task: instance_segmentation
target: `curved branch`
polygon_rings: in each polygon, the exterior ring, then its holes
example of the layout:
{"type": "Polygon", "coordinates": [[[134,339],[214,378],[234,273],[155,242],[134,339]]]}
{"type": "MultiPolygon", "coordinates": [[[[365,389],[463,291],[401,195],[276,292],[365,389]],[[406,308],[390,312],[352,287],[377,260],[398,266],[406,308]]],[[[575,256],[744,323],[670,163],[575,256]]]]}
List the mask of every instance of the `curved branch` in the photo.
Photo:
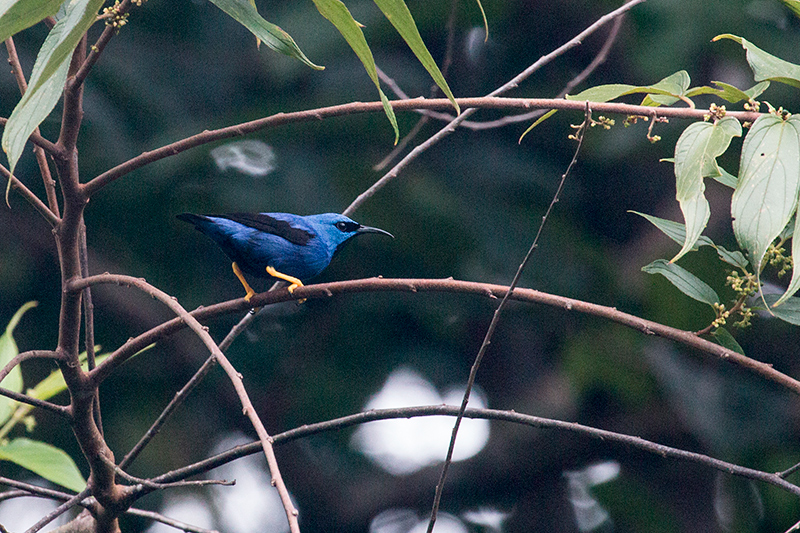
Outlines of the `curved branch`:
{"type": "MultiPolygon", "coordinates": [[[[367,292],[443,292],[471,294],[495,299],[503,297],[508,290],[508,286],[448,279],[398,279],[369,278],[356,280],[316,284],[299,287],[292,293],[284,289],[256,294],[249,303],[241,298],[197,309],[189,314],[199,320],[287,301],[312,298],[325,298],[343,294],[367,292]]],[[[511,298],[517,301],[547,305],[603,318],[636,330],[646,335],[654,335],[683,344],[715,358],[733,363],[782,386],[800,396],[800,382],[767,364],[745,356],[699,337],[692,332],[674,328],[620,311],[614,308],[525,288],[516,288],[511,298]]],[[[164,323],[126,342],[89,374],[98,385],[116,368],[142,348],[185,327],[182,319],[177,318],[164,323]]],[[[112,282],[102,275],[80,280],[82,287],[91,284],[112,282]]]]}
{"type": "Polygon", "coordinates": [[[95,276],[71,280],[66,287],[66,291],[75,293],[97,284],[117,284],[136,288],[165,304],[198,336],[223,368],[237,393],[244,411],[257,433],[272,476],[272,483],[277,489],[283,504],[291,530],[299,533],[298,513],[293,504],[282,478],[272,446],[272,441],[251,402],[240,375],[219,348],[205,328],[173,298],[142,279],[122,275],[103,274],[95,276]]]}
{"type": "MultiPolygon", "coordinates": [[[[263,118],[215,130],[207,130],[195,135],[139,155],[97,176],[85,184],[84,192],[89,196],[115,180],[143,166],[205,144],[287,124],[314,121],[351,114],[383,112],[382,102],[354,102],[345,104],[289,113],[279,113],[263,118]]],[[[487,97],[480,97],[455,99],[463,109],[518,109],[522,110],[541,109],[556,109],[585,111],[586,102],[560,99],[540,99],[487,97]]],[[[593,112],[643,116],[658,116],[702,120],[706,110],[682,108],[654,107],[615,103],[590,103],[593,112]]],[[[395,111],[411,111],[424,109],[435,110],[453,109],[448,99],[427,99],[420,97],[408,100],[390,101],[395,111]]],[[[726,113],[742,121],[753,121],[759,117],[760,113],[740,111],[726,113]]]]}
{"type": "MultiPolygon", "coordinates": [[[[509,411],[469,408],[463,414],[468,418],[504,421],[536,428],[567,431],[607,442],[611,442],[646,451],[663,457],[691,462],[721,471],[725,473],[768,483],[800,497],[800,487],[785,480],[778,474],[760,471],[724,461],[699,453],[666,446],[638,437],[596,428],[577,423],[540,417],[509,411]]],[[[460,410],[457,406],[436,405],[426,406],[371,410],[315,424],[308,424],[273,436],[274,444],[279,445],[327,431],[337,431],[372,421],[430,416],[456,416],[460,410]]],[[[155,477],[151,481],[161,483],[178,481],[210,470],[239,458],[259,452],[259,442],[254,442],[235,447],[227,451],[186,467],[155,477]]]]}
{"type": "Polygon", "coordinates": [[[20,192],[21,196],[52,226],[56,226],[60,222],[60,218],[29,189],[4,166],[0,164],[0,174],[11,180],[11,186],[20,192]]]}
{"type": "Polygon", "coordinates": [[[53,412],[70,420],[72,419],[72,412],[69,406],[64,406],[56,404],[36,398],[1,387],[0,388],[0,395],[7,397],[19,402],[24,403],[53,412]]]}
{"type": "Polygon", "coordinates": [[[32,350],[30,351],[22,352],[10,360],[0,371],[0,382],[18,365],[24,361],[29,359],[42,358],[46,358],[59,359],[58,355],[55,351],[43,350],[32,350]]]}

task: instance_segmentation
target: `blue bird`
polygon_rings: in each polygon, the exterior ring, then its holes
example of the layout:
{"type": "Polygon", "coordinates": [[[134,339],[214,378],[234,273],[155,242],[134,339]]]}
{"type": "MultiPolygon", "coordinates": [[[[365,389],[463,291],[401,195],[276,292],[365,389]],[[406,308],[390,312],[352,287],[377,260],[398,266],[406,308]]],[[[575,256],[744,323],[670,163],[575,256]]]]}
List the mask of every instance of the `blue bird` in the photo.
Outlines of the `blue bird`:
{"type": "Polygon", "coordinates": [[[362,225],[341,214],[330,213],[302,216],[286,213],[239,213],[219,215],[200,215],[184,213],[176,216],[181,220],[193,224],[197,230],[212,238],[231,260],[234,273],[242,284],[246,292],[245,300],[249,302],[255,293],[244,277],[244,273],[261,278],[271,276],[289,282],[289,292],[303,285],[303,281],[315,277],[326,268],[342,245],[354,236],[366,233],[377,233],[394,237],[389,233],[380,229],[362,225]]]}

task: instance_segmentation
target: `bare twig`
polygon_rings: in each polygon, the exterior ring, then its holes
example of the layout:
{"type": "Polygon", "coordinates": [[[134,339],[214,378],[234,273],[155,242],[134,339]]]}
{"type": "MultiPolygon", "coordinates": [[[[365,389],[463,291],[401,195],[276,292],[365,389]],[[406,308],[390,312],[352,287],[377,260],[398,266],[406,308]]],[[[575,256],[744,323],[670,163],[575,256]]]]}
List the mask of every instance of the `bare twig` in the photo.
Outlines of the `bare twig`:
{"type": "Polygon", "coordinates": [[[0,371],[0,382],[18,365],[24,361],[31,359],[42,358],[55,359],[59,358],[56,352],[48,350],[32,350],[20,353],[9,361],[0,371]]]}
{"type": "Polygon", "coordinates": [[[126,513],[132,515],[150,519],[189,533],[220,533],[216,530],[211,530],[194,526],[190,524],[170,518],[158,513],[137,509],[129,509],[126,513]]]}
{"type": "Polygon", "coordinates": [[[55,226],[60,222],[60,218],[45,204],[29,189],[4,166],[0,164],[0,174],[11,180],[12,189],[18,190],[22,196],[51,226],[55,226]]]}
{"type": "Polygon", "coordinates": [[[586,131],[591,126],[591,110],[587,102],[584,121],[575,135],[577,143],[573,156],[565,171],[562,175],[555,193],[542,219],[534,239],[527,253],[518,268],[507,291],[495,311],[488,327],[484,338],[471,368],[459,412],[454,424],[445,460],[442,467],[439,480],[436,487],[430,518],[427,531],[431,533],[435,525],[447,475],[452,459],[460,425],[470,397],[481,362],[490,344],[503,310],[513,293],[525,269],[538,245],[539,240],[548,219],[555,205],[558,201],[567,177],[577,160],[586,131]]]}
{"type": "MultiPolygon", "coordinates": [[[[91,47],[87,56],[74,76],[74,82],[79,85],[83,83],[93,67],[96,63],[111,38],[118,33],[119,28],[109,24],[105,28],[96,42],[91,47]]],[[[119,4],[115,5],[114,9],[118,15],[123,15],[129,12],[131,8],[131,0],[123,0],[119,4]]]]}
{"type": "MultiPolygon", "coordinates": [[[[221,140],[245,135],[270,128],[292,123],[316,121],[327,118],[354,114],[384,112],[381,102],[353,102],[346,104],[289,113],[281,113],[244,123],[215,130],[209,130],[144,153],[110,169],[86,183],[85,192],[89,195],[125,175],[150,163],[173,156],[195,147],[221,140]]],[[[480,108],[485,109],[555,109],[583,111],[586,102],[560,99],[541,99],[477,97],[456,99],[462,109],[480,108]]],[[[648,116],[654,115],[688,119],[701,120],[708,110],[683,108],[661,107],[657,108],[619,103],[591,103],[594,112],[612,114],[648,116]]],[[[389,101],[395,111],[410,111],[420,109],[452,109],[452,103],[446,99],[433,99],[415,98],[407,100],[389,101]]],[[[727,115],[743,121],[755,121],[761,113],[740,111],[728,111],[727,115]]]]}
{"type": "Polygon", "coordinates": [[[80,504],[85,498],[91,494],[91,491],[88,487],[81,492],[73,496],[60,505],[55,509],[43,517],[27,530],[25,533],[35,533],[60,516],[74,507],[80,504]]]}
{"type": "MultiPolygon", "coordinates": [[[[800,487],[785,480],[777,474],[760,471],[713,458],[707,455],[662,445],[639,437],[614,432],[576,423],[501,410],[468,408],[464,413],[465,418],[502,421],[536,428],[562,430],[611,443],[619,444],[646,451],[662,457],[696,463],[729,474],[767,483],[800,497],[800,487]]],[[[445,405],[424,406],[371,410],[315,424],[308,424],[273,436],[275,445],[280,445],[303,438],[329,431],[340,431],[347,428],[378,420],[401,419],[425,416],[457,416],[460,411],[460,407],[445,405]]],[[[163,482],[176,481],[206,472],[239,458],[259,452],[259,442],[254,442],[235,447],[222,453],[180,469],[155,477],[152,481],[163,482]]]]}
{"type": "Polygon", "coordinates": [[[103,274],[76,280],[68,284],[67,292],[81,291],[87,287],[97,284],[116,284],[134,287],[159,300],[172,310],[200,338],[222,367],[231,381],[243,407],[244,413],[250,421],[259,437],[272,477],[272,483],[277,489],[285,509],[290,528],[293,533],[299,533],[298,514],[291,500],[287,489],[283,481],[272,446],[272,441],[251,402],[240,375],[235,369],[213,340],[206,329],[172,297],[141,279],[122,275],[103,274]]]}
{"type": "Polygon", "coordinates": [[[14,400],[47,410],[57,414],[70,420],[72,419],[70,407],[58,405],[53,403],[36,398],[4,388],[0,387],[0,395],[5,396],[14,400]]]}

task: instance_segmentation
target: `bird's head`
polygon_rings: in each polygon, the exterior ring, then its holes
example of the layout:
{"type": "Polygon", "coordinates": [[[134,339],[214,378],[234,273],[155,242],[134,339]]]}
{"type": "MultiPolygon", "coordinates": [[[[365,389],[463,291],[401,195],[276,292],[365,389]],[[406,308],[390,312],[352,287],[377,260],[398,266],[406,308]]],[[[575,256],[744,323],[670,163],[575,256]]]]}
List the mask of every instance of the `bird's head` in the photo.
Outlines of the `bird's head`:
{"type": "Polygon", "coordinates": [[[313,226],[317,235],[334,251],[351,238],[357,235],[368,233],[376,233],[386,235],[393,238],[393,235],[388,232],[381,229],[362,225],[343,215],[334,213],[326,213],[306,217],[306,221],[313,226]]]}

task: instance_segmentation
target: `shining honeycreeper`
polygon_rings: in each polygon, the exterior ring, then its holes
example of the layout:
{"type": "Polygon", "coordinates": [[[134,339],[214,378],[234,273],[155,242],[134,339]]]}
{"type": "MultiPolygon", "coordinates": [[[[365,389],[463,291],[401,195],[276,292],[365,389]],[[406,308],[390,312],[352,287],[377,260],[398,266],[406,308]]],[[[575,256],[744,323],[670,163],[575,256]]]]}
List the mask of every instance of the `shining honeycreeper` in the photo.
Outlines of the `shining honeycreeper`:
{"type": "Polygon", "coordinates": [[[344,215],[332,213],[303,216],[286,213],[239,213],[219,215],[200,215],[185,213],[176,216],[181,220],[193,224],[195,228],[215,241],[232,262],[233,271],[246,290],[245,299],[249,302],[255,293],[244,277],[243,273],[258,277],[274,277],[290,282],[289,292],[320,273],[329,265],[337,250],[352,237],[366,233],[377,233],[394,237],[389,233],[380,229],[361,225],[344,215]]]}

